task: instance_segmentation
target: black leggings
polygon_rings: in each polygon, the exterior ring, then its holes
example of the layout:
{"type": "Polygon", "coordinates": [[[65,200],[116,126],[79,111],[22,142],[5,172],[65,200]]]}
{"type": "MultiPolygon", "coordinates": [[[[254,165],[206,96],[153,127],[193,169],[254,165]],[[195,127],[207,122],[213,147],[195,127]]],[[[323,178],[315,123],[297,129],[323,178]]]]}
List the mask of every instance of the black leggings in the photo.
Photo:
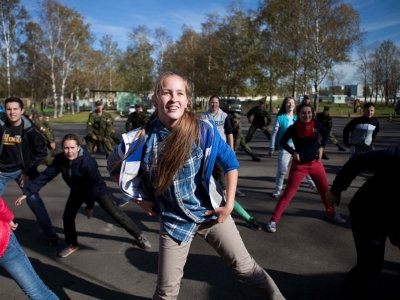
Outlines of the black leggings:
{"type": "MultiPolygon", "coordinates": [[[[103,208],[105,212],[109,215],[119,224],[131,235],[136,239],[138,239],[142,233],[135,223],[126,215],[122,209],[115,204],[110,194],[106,194],[96,198],[96,202],[103,208]]],[[[63,216],[64,232],[65,236],[65,240],[68,245],[78,245],[77,240],[77,235],[75,225],[75,218],[80,208],[84,202],[83,196],[78,197],[77,193],[71,192],[68,198],[65,208],[63,216]]]]}

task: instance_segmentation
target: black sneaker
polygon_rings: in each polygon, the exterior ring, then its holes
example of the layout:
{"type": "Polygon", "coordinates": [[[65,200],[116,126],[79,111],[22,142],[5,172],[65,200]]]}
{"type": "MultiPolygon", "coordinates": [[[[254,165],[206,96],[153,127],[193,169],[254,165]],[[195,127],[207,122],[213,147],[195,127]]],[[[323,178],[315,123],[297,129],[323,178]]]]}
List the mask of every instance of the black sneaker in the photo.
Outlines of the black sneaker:
{"type": "Polygon", "coordinates": [[[73,253],[79,249],[79,247],[78,245],[74,246],[73,245],[69,245],[67,246],[66,246],[59,251],[57,255],[59,257],[64,258],[68,256],[73,253]]]}
{"type": "Polygon", "coordinates": [[[48,237],[48,241],[50,246],[57,246],[59,243],[59,236],[55,233],[49,236],[48,237]]]}
{"type": "Polygon", "coordinates": [[[253,230],[261,230],[261,227],[259,223],[253,218],[252,218],[248,221],[246,221],[246,226],[253,230]]]}

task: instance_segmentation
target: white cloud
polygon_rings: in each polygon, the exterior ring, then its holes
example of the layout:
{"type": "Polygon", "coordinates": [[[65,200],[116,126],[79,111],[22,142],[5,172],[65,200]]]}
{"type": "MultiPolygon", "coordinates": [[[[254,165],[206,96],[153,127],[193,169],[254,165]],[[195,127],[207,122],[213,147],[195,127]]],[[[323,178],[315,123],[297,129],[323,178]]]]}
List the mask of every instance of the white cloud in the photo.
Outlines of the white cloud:
{"type": "Polygon", "coordinates": [[[100,20],[94,18],[88,17],[85,18],[86,22],[90,24],[90,31],[96,35],[96,41],[98,41],[105,35],[111,35],[113,39],[113,40],[118,42],[120,48],[125,48],[129,41],[128,36],[127,36],[129,31],[127,28],[120,26],[107,24],[100,20]]]}
{"type": "Polygon", "coordinates": [[[400,25],[400,18],[399,20],[398,16],[393,16],[393,19],[380,20],[379,22],[368,23],[363,29],[364,30],[369,32],[379,30],[396,26],[400,25]]]}

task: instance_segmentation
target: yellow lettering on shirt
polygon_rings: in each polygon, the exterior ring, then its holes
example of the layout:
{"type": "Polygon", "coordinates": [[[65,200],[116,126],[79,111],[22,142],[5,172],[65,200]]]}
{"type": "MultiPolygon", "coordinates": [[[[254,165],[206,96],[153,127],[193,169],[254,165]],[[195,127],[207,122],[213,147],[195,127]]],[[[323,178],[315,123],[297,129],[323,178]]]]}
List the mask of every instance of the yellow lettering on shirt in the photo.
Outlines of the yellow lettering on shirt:
{"type": "Polygon", "coordinates": [[[10,137],[9,134],[4,134],[4,138],[3,143],[5,145],[14,145],[21,144],[22,142],[22,140],[21,136],[10,137]]]}

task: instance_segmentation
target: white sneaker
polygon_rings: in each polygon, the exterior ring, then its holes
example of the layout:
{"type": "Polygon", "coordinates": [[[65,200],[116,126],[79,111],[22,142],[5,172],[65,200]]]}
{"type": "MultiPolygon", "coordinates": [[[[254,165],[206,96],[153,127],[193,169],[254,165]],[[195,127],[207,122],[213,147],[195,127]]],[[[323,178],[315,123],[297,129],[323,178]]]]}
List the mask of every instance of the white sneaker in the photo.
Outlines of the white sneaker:
{"type": "Polygon", "coordinates": [[[138,242],[141,248],[143,249],[147,249],[151,248],[151,244],[149,240],[148,241],[147,236],[142,233],[140,236],[140,240],[138,240],[138,242]]]}
{"type": "Polygon", "coordinates": [[[318,191],[315,185],[310,184],[307,186],[315,192],[318,193],[318,191]]]}
{"type": "Polygon", "coordinates": [[[340,214],[338,213],[336,213],[332,216],[328,216],[330,215],[326,216],[329,217],[327,218],[333,221],[341,224],[345,224],[346,222],[346,220],[342,218],[340,214]]]}
{"type": "Polygon", "coordinates": [[[277,232],[276,231],[276,222],[272,221],[270,221],[267,225],[267,231],[273,233],[277,232]]]}
{"type": "Polygon", "coordinates": [[[272,197],[277,198],[280,196],[281,191],[279,189],[278,191],[275,191],[272,193],[272,197]]]}

